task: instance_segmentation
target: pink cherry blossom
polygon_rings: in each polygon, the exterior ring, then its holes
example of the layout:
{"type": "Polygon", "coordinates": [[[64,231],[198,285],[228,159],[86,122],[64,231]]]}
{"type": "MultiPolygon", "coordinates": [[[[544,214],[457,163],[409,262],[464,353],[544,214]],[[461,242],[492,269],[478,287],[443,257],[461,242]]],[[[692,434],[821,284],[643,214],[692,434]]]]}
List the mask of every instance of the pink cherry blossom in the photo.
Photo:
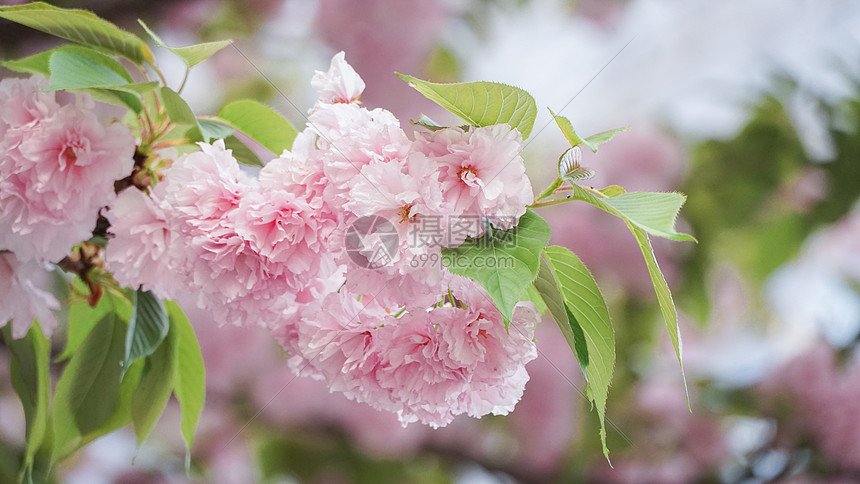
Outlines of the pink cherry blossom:
{"type": "Polygon", "coordinates": [[[169,169],[164,171],[164,180],[155,187],[153,195],[166,215],[170,229],[178,236],[178,245],[183,249],[173,253],[172,266],[177,273],[183,276],[185,285],[196,290],[202,305],[213,293],[226,304],[247,293],[253,285],[264,278],[264,273],[254,253],[225,217],[239,206],[242,193],[251,189],[252,183],[240,170],[237,162],[220,139],[211,145],[200,143],[201,151],[179,157],[169,169]]]}
{"type": "Polygon", "coordinates": [[[345,54],[342,50],[332,58],[330,69],[326,72],[316,71],[311,81],[311,87],[320,93],[319,103],[352,103],[357,101],[365,87],[365,83],[345,60],[345,54]]]}
{"type": "Polygon", "coordinates": [[[406,424],[417,421],[436,427],[443,426],[451,422],[456,414],[458,397],[468,388],[468,370],[447,365],[439,346],[439,334],[430,315],[425,312],[415,312],[404,316],[393,330],[386,331],[388,338],[385,345],[384,360],[379,376],[381,386],[389,391],[400,408],[395,408],[402,423],[406,424]]]}
{"type": "Polygon", "coordinates": [[[99,209],[109,204],[115,197],[113,183],[132,170],[135,141],[128,128],[117,122],[104,127],[92,110],[93,102],[87,95],[78,96],[77,103],[58,107],[52,96],[38,90],[45,85],[43,78],[35,78],[30,81],[4,83],[0,96],[8,102],[0,111],[2,139],[0,143],[0,228],[0,249],[12,250],[21,259],[59,260],[76,244],[89,238],[97,219],[99,209]]]}
{"type": "Polygon", "coordinates": [[[536,357],[533,334],[538,315],[532,303],[518,303],[508,327],[487,293],[475,282],[454,275],[442,264],[442,247],[455,247],[467,236],[481,235],[483,219],[507,229],[522,215],[533,194],[520,155],[521,135],[505,125],[471,129],[447,129],[410,141],[391,112],[380,109],[369,110],[354,102],[364,85],[339,54],[327,73],[318,73],[313,85],[323,96],[310,112],[308,127],[297,136],[292,147],[264,166],[256,178],[243,171],[222,141],[199,145],[201,150],[178,158],[148,195],[133,188],[124,191],[108,211],[114,237],[108,249],[108,264],[122,284],[190,296],[216,323],[267,326],[290,356],[288,368],[319,380],[351,400],[397,414],[402,425],[418,421],[434,427],[447,425],[458,415],[506,414],[513,409],[529,379],[524,365],[536,357]],[[453,237],[450,219],[468,218],[479,223],[453,237]],[[370,230],[369,218],[387,224],[390,233],[370,230]],[[375,258],[384,249],[385,260],[375,258]]]}
{"type": "Polygon", "coordinates": [[[538,317],[533,305],[521,302],[515,309],[509,332],[489,297],[473,282],[461,278],[453,281],[458,304],[429,308],[416,308],[404,311],[371,294],[360,298],[345,289],[329,294],[323,301],[307,304],[293,323],[276,329],[275,334],[286,350],[295,355],[291,365],[302,373],[325,380],[331,390],[344,393],[348,398],[397,413],[402,424],[418,421],[436,427],[447,425],[457,414],[466,413],[478,417],[491,413],[507,414],[521,397],[528,376],[524,365],[537,356],[532,336],[538,317]]]}
{"type": "Polygon", "coordinates": [[[174,212],[192,227],[201,227],[213,223],[217,224],[228,212],[238,206],[241,194],[256,182],[242,172],[231,151],[226,149],[223,140],[217,140],[211,145],[199,143],[201,150],[183,156],[164,172],[164,181],[156,187],[164,209],[174,212]]]}
{"type": "MultiPolygon", "coordinates": [[[[286,158],[264,174],[262,183],[244,173],[220,139],[211,145],[200,143],[201,151],[182,156],[163,173],[164,179],[152,191],[153,206],[148,216],[150,221],[170,234],[172,246],[160,255],[183,289],[195,294],[198,306],[210,311],[218,323],[273,325],[290,316],[296,296],[315,284],[319,278],[328,278],[338,270],[333,255],[327,251],[327,238],[336,223],[331,214],[315,210],[306,200],[318,201],[317,196],[297,188],[288,178],[278,181],[277,173],[292,173],[292,163],[286,158]]],[[[126,244],[130,247],[148,243],[146,230],[125,230],[121,223],[115,234],[134,239],[126,244]]],[[[131,271],[124,283],[146,284],[146,273],[131,271]]]]}
{"type": "Polygon", "coordinates": [[[363,166],[376,162],[404,159],[408,153],[411,142],[401,128],[398,120],[389,112],[382,109],[367,110],[355,104],[318,105],[309,116],[307,125],[319,135],[318,146],[321,151],[324,172],[333,190],[329,196],[337,196],[347,189],[351,181],[356,177],[363,166]]]}
{"type": "MultiPolygon", "coordinates": [[[[403,166],[398,159],[370,164],[363,167],[351,188],[349,194],[349,200],[344,207],[358,216],[379,215],[395,223],[399,232],[404,224],[417,214],[417,210],[413,211],[416,204],[424,204],[419,191],[422,181],[405,173],[403,166]]],[[[402,230],[402,235],[406,235],[406,230],[402,230]]]]}
{"type": "MultiPolygon", "coordinates": [[[[378,363],[379,355],[376,340],[385,322],[394,322],[390,312],[373,300],[365,301],[345,290],[328,294],[324,299],[309,304],[304,308],[297,338],[290,337],[290,341],[281,339],[282,344],[291,342],[295,345],[285,345],[285,349],[295,355],[292,365],[302,369],[301,373],[325,380],[332,390],[342,391],[349,398],[365,402],[376,402],[381,394],[375,379],[375,367],[378,363]]],[[[276,335],[284,337],[288,334],[283,331],[276,331],[276,335]]]]}
{"type": "Polygon", "coordinates": [[[408,313],[399,319],[395,328],[384,333],[387,337],[383,361],[379,373],[380,385],[391,392],[391,397],[400,408],[394,408],[404,424],[417,420],[434,427],[448,425],[456,415],[464,412],[477,418],[490,413],[499,415],[509,413],[521,396],[528,378],[524,365],[536,357],[532,334],[537,315],[533,307],[519,306],[512,320],[510,334],[506,329],[498,310],[485,305],[486,310],[447,306],[432,309],[428,312],[421,311],[408,313]]]}
{"type": "Polygon", "coordinates": [[[50,337],[57,325],[57,321],[52,311],[59,310],[59,303],[50,290],[51,276],[49,271],[40,263],[33,261],[19,261],[12,252],[0,251],[0,327],[11,324],[13,338],[21,338],[26,335],[35,319],[39,321],[41,327],[46,336],[50,337]]]}
{"type": "Polygon", "coordinates": [[[509,327],[505,328],[501,315],[485,291],[472,281],[463,283],[462,289],[455,290],[454,295],[465,307],[439,308],[431,310],[431,315],[438,311],[447,324],[439,324],[442,342],[440,346],[450,361],[456,364],[473,369],[469,390],[460,397],[463,412],[476,417],[488,414],[503,415],[510,412],[521,397],[529,377],[524,365],[538,356],[533,339],[535,325],[540,319],[535,306],[528,302],[520,302],[515,306],[509,327]],[[462,313],[454,317],[449,314],[453,311],[462,313]]]}
{"type": "Polygon", "coordinates": [[[251,249],[265,261],[270,276],[286,276],[291,282],[291,286],[300,289],[320,275],[323,258],[331,257],[325,252],[325,241],[321,236],[316,215],[313,209],[302,199],[285,190],[256,190],[248,193],[242,199],[238,208],[231,213],[231,221],[236,227],[237,234],[249,243],[251,249]]]}
{"type": "Polygon", "coordinates": [[[326,188],[329,184],[323,169],[322,152],[316,148],[317,137],[316,133],[307,129],[298,133],[290,150],[285,150],[281,156],[270,161],[260,170],[258,178],[261,187],[267,189],[285,190],[304,199],[307,204],[316,210],[335,215],[339,213],[339,208],[331,206],[324,196],[326,188]]]}
{"type": "MultiPolygon", "coordinates": [[[[418,267],[413,263],[414,257],[435,250],[438,255],[438,248],[420,242],[420,225],[417,219],[427,216],[441,218],[444,214],[428,207],[422,194],[422,186],[433,182],[412,176],[404,171],[405,165],[393,160],[364,166],[349,192],[349,201],[343,206],[357,217],[368,216],[377,216],[387,220],[397,235],[399,244],[398,250],[393,254],[390,262],[385,265],[389,272],[404,274],[418,267]]],[[[366,243],[366,249],[374,254],[378,248],[374,244],[366,243]]],[[[435,283],[439,282],[440,277],[435,277],[435,283]]],[[[437,264],[435,270],[439,270],[441,266],[437,264]]],[[[354,216],[347,220],[355,220],[354,216]]]]}
{"type": "Polygon", "coordinates": [[[375,256],[382,251],[388,256],[384,263],[369,267],[348,262],[347,287],[354,291],[369,292],[392,304],[397,302],[408,307],[432,305],[445,291],[443,283],[448,273],[443,266],[440,248],[444,245],[446,216],[441,200],[442,193],[435,169],[425,162],[426,158],[417,160],[412,156],[403,162],[394,160],[366,165],[361,171],[349,192],[349,200],[344,206],[353,216],[377,216],[387,221],[398,239],[394,252],[381,240],[369,234],[362,237],[363,255],[370,261],[376,261],[375,256]]]}
{"type": "Polygon", "coordinates": [[[302,199],[314,213],[319,238],[326,244],[330,244],[332,236],[343,221],[344,213],[342,206],[331,202],[324,194],[329,182],[324,173],[321,152],[315,149],[316,135],[310,130],[304,130],[297,135],[290,152],[285,150],[280,157],[268,162],[259,172],[260,187],[265,190],[278,190],[288,192],[302,199]]]}
{"type": "Polygon", "coordinates": [[[176,241],[176,234],[171,231],[164,211],[148,196],[136,188],[130,187],[119,194],[106,213],[110,224],[109,233],[113,235],[105,251],[106,267],[121,285],[131,287],[142,285],[144,290],[149,290],[164,298],[173,298],[179,291],[178,282],[170,266],[170,248],[176,241]]]}
{"type": "Polygon", "coordinates": [[[134,141],[127,127],[119,123],[113,123],[105,128],[93,113],[74,105],[66,105],[53,116],[41,121],[37,130],[33,132],[17,148],[29,167],[32,185],[28,187],[28,196],[40,196],[40,201],[47,209],[57,210],[73,201],[85,202],[87,199],[73,200],[85,191],[89,199],[98,199],[90,204],[100,207],[105,199],[113,199],[113,181],[130,173],[133,165],[134,141]]]}
{"type": "MultiPolygon", "coordinates": [[[[492,224],[498,228],[510,229],[525,212],[525,208],[533,199],[532,187],[526,174],[523,160],[520,154],[522,147],[522,138],[519,132],[506,125],[493,125],[485,127],[472,128],[467,132],[459,128],[450,128],[436,131],[416,140],[414,149],[439,164],[439,180],[442,186],[445,202],[454,215],[466,215],[488,217],[492,224]]],[[[481,235],[481,231],[470,235],[481,235]]]]}
{"type": "Polygon", "coordinates": [[[201,299],[207,295],[212,295],[226,303],[230,303],[240,297],[248,295],[255,284],[263,281],[266,275],[261,262],[247,242],[235,230],[226,220],[208,224],[204,230],[184,232],[182,238],[187,243],[183,270],[187,274],[189,286],[200,291],[201,299]]]}

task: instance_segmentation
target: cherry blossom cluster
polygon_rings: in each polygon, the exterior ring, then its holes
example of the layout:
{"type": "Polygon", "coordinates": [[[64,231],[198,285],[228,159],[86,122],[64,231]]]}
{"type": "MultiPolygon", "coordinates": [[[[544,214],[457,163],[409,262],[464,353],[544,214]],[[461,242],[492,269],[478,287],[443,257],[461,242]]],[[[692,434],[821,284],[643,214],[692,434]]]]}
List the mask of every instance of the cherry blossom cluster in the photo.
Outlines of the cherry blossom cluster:
{"type": "Polygon", "coordinates": [[[457,247],[468,237],[481,237],[487,223],[506,230],[516,224],[534,195],[520,155],[522,136],[505,124],[471,129],[450,128],[418,133],[410,140],[390,111],[364,108],[358,101],[365,84],[339,53],[333,58],[329,72],[317,72],[311,83],[321,96],[309,113],[307,126],[296,138],[291,149],[265,165],[255,176],[243,170],[222,141],[200,144],[201,150],[178,158],[148,194],[133,187],[122,191],[107,213],[112,237],[106,252],[106,266],[121,284],[150,290],[167,299],[188,293],[221,324],[267,326],[291,355],[291,366],[301,373],[324,380],[330,388],[354,400],[397,413],[404,424],[417,421],[434,426],[446,425],[457,415],[507,414],[521,396],[528,376],[523,365],[537,356],[532,335],[538,316],[532,303],[518,303],[508,328],[489,296],[478,284],[450,273],[438,257],[443,247],[457,247]],[[464,220],[477,220],[472,224],[455,223],[464,220]]]}
{"type": "Polygon", "coordinates": [[[418,421],[435,427],[447,425],[460,413],[478,417],[491,413],[501,415],[509,413],[521,397],[528,378],[524,365],[538,356],[533,342],[534,326],[539,317],[533,304],[523,303],[516,306],[508,332],[499,312],[483,289],[472,281],[456,276],[451,282],[451,301],[427,307],[411,305],[403,306],[396,312],[377,299],[357,298],[350,291],[342,290],[301,306],[292,323],[284,324],[275,329],[275,335],[284,348],[295,355],[289,362],[297,371],[325,381],[332,391],[342,392],[351,399],[396,413],[403,424],[418,421]]]}
{"type": "Polygon", "coordinates": [[[295,302],[296,295],[317,280],[330,277],[336,270],[333,257],[326,251],[326,240],[335,227],[322,212],[315,210],[301,197],[267,182],[267,177],[253,178],[242,171],[222,140],[210,145],[201,143],[201,150],[181,157],[164,174],[164,179],[153,188],[148,196],[134,187],[122,191],[107,213],[113,237],[106,250],[106,265],[120,284],[150,290],[163,298],[174,298],[183,293],[195,294],[199,306],[208,310],[219,323],[274,325],[295,302]]]}
{"type": "Polygon", "coordinates": [[[23,337],[36,316],[48,335],[57,324],[51,310],[60,307],[48,290],[50,278],[46,272],[45,262],[57,262],[68,254],[73,245],[89,239],[96,225],[100,209],[115,199],[114,182],[130,173],[134,162],[135,140],[126,126],[120,123],[104,125],[94,111],[95,103],[86,93],[72,97],[45,90],[49,84],[44,77],[37,75],[27,79],[5,79],[0,82],[0,283],[4,286],[0,292],[0,325],[12,319],[14,337],[23,337]]]}

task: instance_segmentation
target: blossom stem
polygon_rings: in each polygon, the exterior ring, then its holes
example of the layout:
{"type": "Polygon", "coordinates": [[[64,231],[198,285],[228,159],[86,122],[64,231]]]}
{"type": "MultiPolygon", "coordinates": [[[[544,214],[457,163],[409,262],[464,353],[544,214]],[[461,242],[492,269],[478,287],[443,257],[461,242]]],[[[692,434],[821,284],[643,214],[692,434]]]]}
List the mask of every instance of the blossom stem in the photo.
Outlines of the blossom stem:
{"type": "Polygon", "coordinates": [[[599,190],[596,189],[592,187],[580,187],[592,193],[599,198],[607,198],[607,195],[606,195],[599,190]]]}
{"type": "Polygon", "coordinates": [[[563,199],[554,200],[543,202],[537,202],[527,206],[527,207],[532,209],[537,208],[545,207],[576,200],[572,195],[568,195],[563,199]]]}
{"type": "Polygon", "coordinates": [[[141,112],[142,119],[141,120],[142,129],[141,136],[143,142],[145,143],[151,140],[154,127],[151,117],[149,115],[148,111],[145,107],[141,112]]]}
{"type": "Polygon", "coordinates": [[[163,122],[155,131],[151,140],[155,141],[166,135],[173,127],[175,125],[168,119],[163,122]]]}
{"type": "Polygon", "coordinates": [[[182,94],[181,93],[184,88],[190,72],[190,68],[186,67],[184,75],[182,80],[177,91],[178,94],[182,94]]]}
{"type": "MultiPolygon", "coordinates": [[[[528,206],[528,208],[537,208],[549,206],[581,199],[572,195],[567,195],[565,198],[561,199],[552,200],[544,202],[540,202],[538,201],[550,195],[545,194],[550,191],[548,189],[545,193],[538,197],[534,203],[528,206]]],[[[600,198],[606,198],[606,195],[600,191],[592,187],[577,185],[581,188],[591,193],[600,198]]],[[[572,190],[573,186],[559,187],[561,188],[551,186],[552,190],[551,194],[572,190]]]]}
{"type": "Polygon", "coordinates": [[[534,204],[545,198],[549,196],[558,188],[562,185],[563,181],[560,177],[554,180],[552,184],[537,197],[534,201],[534,204]]]}
{"type": "Polygon", "coordinates": [[[175,139],[165,140],[158,143],[152,146],[152,150],[156,150],[174,146],[178,146],[188,144],[191,140],[183,138],[181,139],[175,139]]]}
{"type": "Polygon", "coordinates": [[[150,64],[150,65],[156,73],[158,76],[163,86],[167,87],[167,82],[163,74],[157,66],[154,63],[150,64]]]}

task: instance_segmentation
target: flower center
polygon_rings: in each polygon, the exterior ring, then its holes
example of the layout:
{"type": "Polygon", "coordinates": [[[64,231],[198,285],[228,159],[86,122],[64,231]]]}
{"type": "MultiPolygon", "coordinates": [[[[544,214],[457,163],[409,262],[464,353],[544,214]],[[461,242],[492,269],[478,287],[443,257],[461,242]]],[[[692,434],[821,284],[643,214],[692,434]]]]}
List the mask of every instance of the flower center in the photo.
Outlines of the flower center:
{"type": "Polygon", "coordinates": [[[415,214],[410,217],[410,212],[414,205],[414,204],[410,203],[403,206],[399,210],[398,214],[400,218],[399,223],[407,222],[413,222],[418,216],[418,214],[415,214]]]}
{"type": "Polygon", "coordinates": [[[73,164],[77,161],[77,156],[72,146],[67,146],[64,150],[61,155],[63,161],[67,164],[73,164]]]}
{"type": "Polygon", "coordinates": [[[331,99],[331,103],[334,104],[348,104],[350,103],[361,104],[361,101],[359,99],[360,96],[356,96],[351,99],[348,99],[340,97],[334,97],[331,99]]]}
{"type": "Polygon", "coordinates": [[[475,170],[471,167],[461,167],[457,174],[460,179],[465,183],[470,186],[479,186],[479,179],[477,174],[475,170]]]}

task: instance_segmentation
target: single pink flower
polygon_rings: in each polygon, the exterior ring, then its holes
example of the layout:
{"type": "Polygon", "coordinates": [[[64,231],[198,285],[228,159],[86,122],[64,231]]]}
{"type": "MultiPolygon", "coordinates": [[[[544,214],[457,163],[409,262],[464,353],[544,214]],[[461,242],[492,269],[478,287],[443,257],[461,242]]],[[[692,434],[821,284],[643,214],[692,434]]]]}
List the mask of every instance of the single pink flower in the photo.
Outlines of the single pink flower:
{"type": "Polygon", "coordinates": [[[342,50],[332,58],[330,69],[326,72],[316,71],[311,81],[311,87],[320,94],[319,103],[352,103],[356,102],[365,88],[365,83],[345,60],[345,54],[342,50]]]}
{"type": "Polygon", "coordinates": [[[345,290],[330,294],[320,301],[307,305],[304,309],[295,347],[284,348],[296,355],[293,365],[302,369],[302,374],[313,375],[326,381],[332,391],[342,392],[350,399],[377,405],[386,400],[376,381],[376,370],[380,356],[377,339],[381,330],[394,321],[390,311],[371,300],[363,300],[345,290]]]}
{"type": "Polygon", "coordinates": [[[231,151],[226,149],[223,140],[218,140],[211,144],[199,143],[201,150],[183,156],[176,160],[172,166],[164,171],[164,181],[155,187],[165,211],[174,212],[190,226],[199,227],[212,223],[217,224],[228,212],[237,207],[242,193],[256,182],[243,173],[231,151]]]}
{"type": "Polygon", "coordinates": [[[411,142],[400,127],[400,123],[390,112],[380,109],[368,110],[355,104],[335,104],[331,105],[319,105],[309,114],[308,125],[319,137],[317,144],[321,154],[325,174],[333,190],[331,197],[339,195],[349,188],[350,184],[364,166],[376,162],[404,159],[408,153],[411,142]]]}
{"type": "MultiPolygon", "coordinates": [[[[439,167],[439,181],[442,186],[443,200],[453,216],[487,217],[496,228],[508,229],[515,225],[533,199],[532,187],[526,174],[523,160],[521,156],[522,140],[520,133],[506,125],[494,125],[485,127],[471,128],[467,133],[459,128],[448,128],[425,135],[415,141],[414,150],[436,162],[439,167]]],[[[475,236],[483,233],[482,225],[478,224],[474,232],[459,236],[462,240],[467,235],[475,236]]]]}
{"type": "Polygon", "coordinates": [[[25,163],[29,163],[29,182],[27,195],[49,210],[56,210],[86,207],[101,207],[114,198],[113,182],[132,171],[135,142],[128,128],[119,122],[104,126],[93,113],[72,105],[65,105],[53,116],[41,121],[37,130],[21,143],[18,149],[25,163]]]}
{"type": "Polygon", "coordinates": [[[57,261],[67,254],[73,245],[89,238],[101,209],[115,199],[114,181],[127,175],[132,170],[135,141],[128,128],[118,122],[104,127],[93,111],[93,101],[86,95],[79,96],[78,103],[56,107],[53,98],[37,90],[45,82],[36,77],[32,82],[19,82],[5,85],[14,87],[14,96],[0,89],[9,98],[0,115],[9,121],[26,123],[21,125],[8,125],[0,131],[0,226],[0,249],[12,250],[19,259],[57,261]],[[32,89],[27,97],[26,89],[32,89]]]}
{"type": "Polygon", "coordinates": [[[320,233],[315,211],[302,199],[285,190],[257,190],[247,193],[242,199],[238,208],[231,213],[230,221],[235,225],[237,234],[249,243],[251,249],[266,262],[268,275],[284,275],[293,282],[293,291],[298,291],[320,275],[320,269],[323,259],[330,256],[325,252],[325,244],[320,233]]]}
{"type": "Polygon", "coordinates": [[[521,302],[515,306],[509,327],[506,328],[500,313],[484,290],[474,282],[460,279],[464,284],[458,288],[454,283],[453,293],[459,302],[459,306],[435,308],[429,312],[438,327],[441,337],[440,349],[450,364],[471,369],[470,387],[460,397],[460,412],[479,417],[488,414],[503,415],[509,413],[522,396],[528,376],[524,365],[537,357],[537,351],[533,340],[535,324],[541,319],[533,303],[521,302]]]}
{"type": "Polygon", "coordinates": [[[435,428],[446,425],[451,422],[457,413],[457,400],[468,387],[469,369],[449,366],[440,353],[440,338],[431,316],[424,312],[418,311],[401,316],[394,328],[387,331],[383,354],[384,360],[378,374],[380,385],[391,393],[392,399],[399,405],[389,410],[396,410],[401,421],[405,425],[411,422],[420,421],[435,428]]]}

